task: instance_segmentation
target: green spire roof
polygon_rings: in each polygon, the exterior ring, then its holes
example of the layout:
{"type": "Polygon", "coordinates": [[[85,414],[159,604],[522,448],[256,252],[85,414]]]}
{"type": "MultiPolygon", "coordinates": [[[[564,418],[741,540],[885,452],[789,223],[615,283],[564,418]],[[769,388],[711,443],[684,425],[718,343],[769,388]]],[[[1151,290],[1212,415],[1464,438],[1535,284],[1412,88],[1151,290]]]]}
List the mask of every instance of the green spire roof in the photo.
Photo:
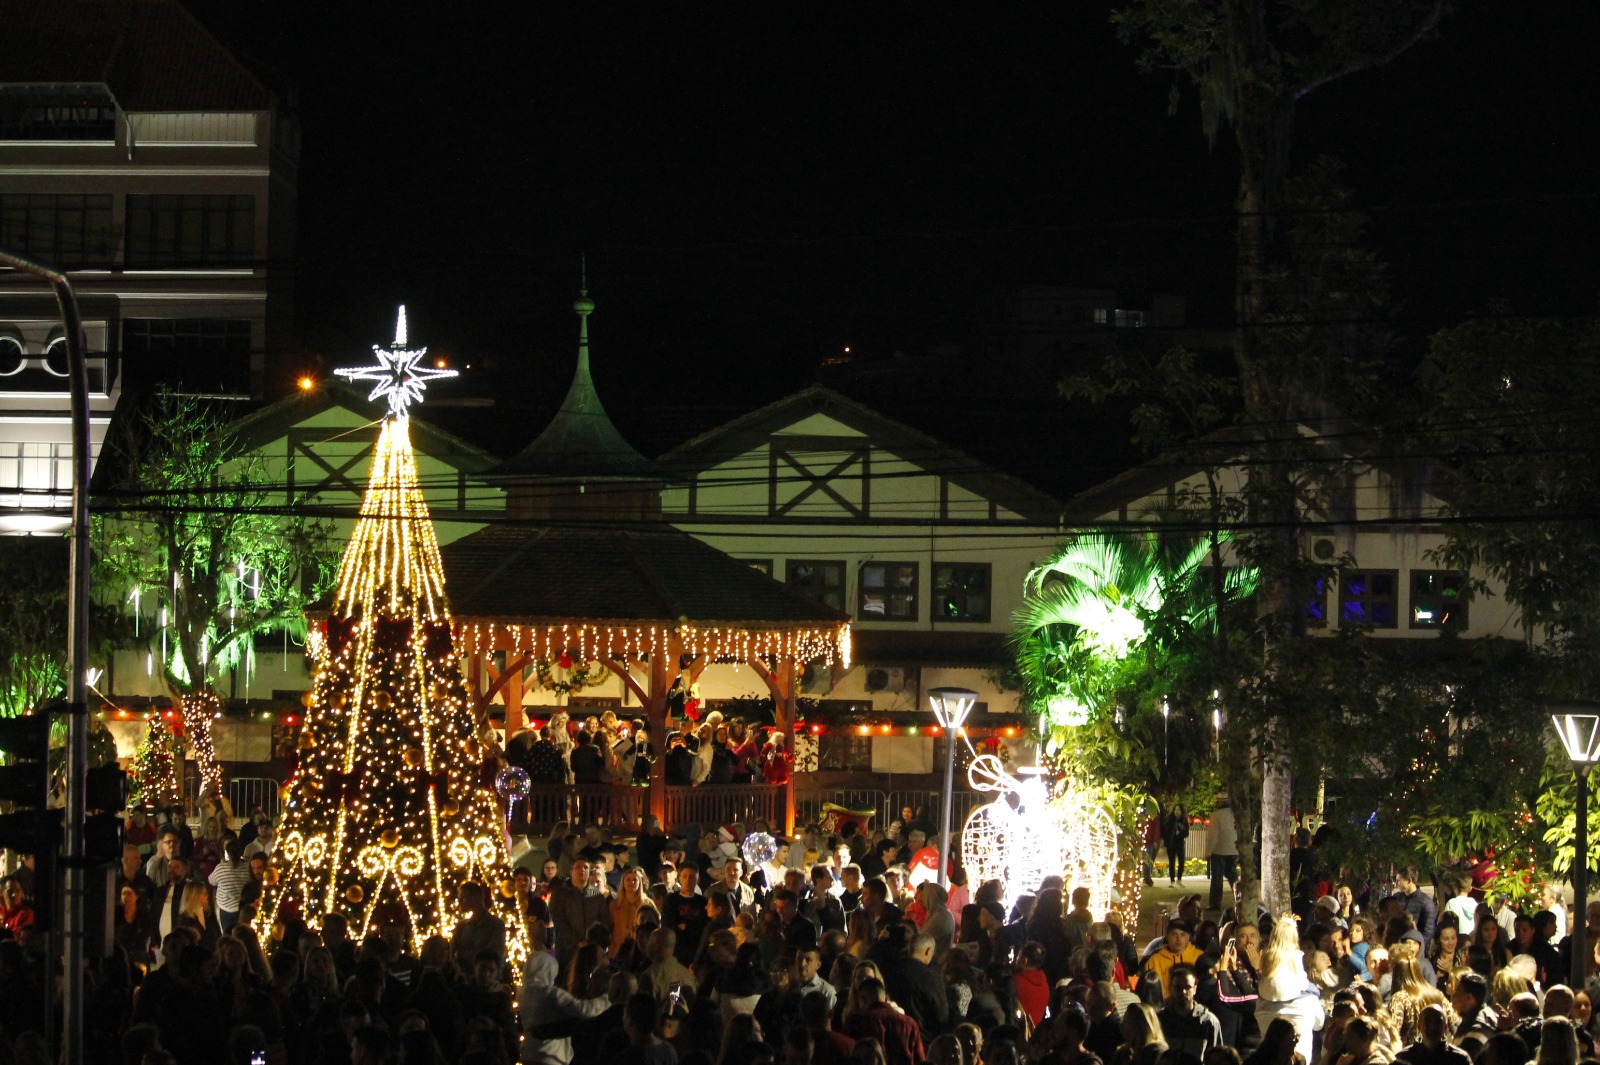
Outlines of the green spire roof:
{"type": "Polygon", "coordinates": [[[654,479],[661,476],[654,465],[623,439],[604,409],[591,376],[587,319],[595,307],[585,287],[573,306],[580,319],[578,362],[572,383],[558,412],[540,435],[525,448],[490,473],[498,477],[522,476],[599,478],[654,479]]]}

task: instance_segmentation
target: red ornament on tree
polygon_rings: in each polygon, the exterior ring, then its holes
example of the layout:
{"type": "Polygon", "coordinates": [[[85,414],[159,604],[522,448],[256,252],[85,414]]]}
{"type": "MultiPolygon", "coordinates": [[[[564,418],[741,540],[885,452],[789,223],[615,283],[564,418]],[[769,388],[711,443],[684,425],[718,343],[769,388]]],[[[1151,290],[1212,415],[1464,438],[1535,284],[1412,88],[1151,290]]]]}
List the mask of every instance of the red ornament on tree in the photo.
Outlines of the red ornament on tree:
{"type": "Polygon", "coordinates": [[[573,659],[570,653],[564,652],[559,655],[557,662],[560,668],[568,670],[572,669],[573,665],[573,659]]]}

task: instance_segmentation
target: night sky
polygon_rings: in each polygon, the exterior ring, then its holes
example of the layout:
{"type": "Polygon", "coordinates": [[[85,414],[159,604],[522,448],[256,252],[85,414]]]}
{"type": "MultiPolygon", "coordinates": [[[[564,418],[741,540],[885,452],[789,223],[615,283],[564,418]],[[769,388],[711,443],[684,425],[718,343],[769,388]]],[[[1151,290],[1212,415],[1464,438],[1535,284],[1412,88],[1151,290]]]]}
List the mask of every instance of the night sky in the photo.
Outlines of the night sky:
{"type": "MultiPolygon", "coordinates": [[[[385,338],[395,302],[408,302],[414,339],[475,368],[462,388],[496,394],[498,447],[531,439],[570,380],[579,254],[589,253],[596,379],[622,431],[650,452],[814,380],[819,359],[847,345],[871,358],[957,339],[975,301],[992,288],[1031,282],[1114,288],[1125,306],[1144,306],[1152,292],[1183,293],[1192,323],[1225,325],[1231,300],[1233,157],[1226,136],[1209,150],[1187,84],[1169,116],[1170,74],[1141,75],[1099,4],[451,5],[405,1],[350,14],[351,5],[193,0],[192,8],[228,45],[293,93],[303,132],[297,298],[302,360],[339,365],[385,338]]],[[[1429,331],[1506,298],[1523,313],[1593,312],[1600,288],[1594,138],[1599,19],[1577,0],[1462,3],[1437,35],[1388,67],[1333,85],[1301,107],[1297,153],[1341,157],[1392,272],[1400,324],[1416,350],[1429,331]]],[[[979,408],[971,424],[1004,418],[1015,401],[1002,381],[978,380],[953,401],[979,408]]]]}

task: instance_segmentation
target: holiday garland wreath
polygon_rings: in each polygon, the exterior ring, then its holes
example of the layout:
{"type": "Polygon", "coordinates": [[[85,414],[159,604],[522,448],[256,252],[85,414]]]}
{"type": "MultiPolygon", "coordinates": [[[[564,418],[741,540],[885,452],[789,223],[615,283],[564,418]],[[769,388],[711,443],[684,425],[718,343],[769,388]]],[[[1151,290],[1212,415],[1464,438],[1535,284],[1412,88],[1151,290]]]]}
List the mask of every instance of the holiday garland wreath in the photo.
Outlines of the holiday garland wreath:
{"type": "Polygon", "coordinates": [[[540,687],[565,695],[589,687],[595,687],[604,683],[611,675],[610,671],[598,661],[578,664],[570,654],[562,653],[554,663],[544,659],[537,659],[533,667],[540,687]]]}

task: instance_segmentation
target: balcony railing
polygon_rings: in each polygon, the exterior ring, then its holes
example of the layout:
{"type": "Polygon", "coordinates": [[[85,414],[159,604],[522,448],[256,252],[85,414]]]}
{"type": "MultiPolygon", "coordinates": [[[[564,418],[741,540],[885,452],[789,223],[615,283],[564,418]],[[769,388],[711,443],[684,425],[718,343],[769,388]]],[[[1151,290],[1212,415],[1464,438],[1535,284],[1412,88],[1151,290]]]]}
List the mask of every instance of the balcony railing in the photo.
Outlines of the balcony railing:
{"type": "MultiPolygon", "coordinates": [[[[526,800],[527,829],[534,833],[547,833],[553,825],[563,821],[575,826],[591,821],[619,833],[637,833],[650,809],[651,788],[643,786],[534,784],[526,800]]],[[[785,787],[765,784],[707,785],[693,787],[671,786],[665,788],[665,825],[669,831],[680,831],[696,825],[710,828],[733,823],[749,824],[762,819],[779,831],[783,830],[786,799],[785,787]]]]}

